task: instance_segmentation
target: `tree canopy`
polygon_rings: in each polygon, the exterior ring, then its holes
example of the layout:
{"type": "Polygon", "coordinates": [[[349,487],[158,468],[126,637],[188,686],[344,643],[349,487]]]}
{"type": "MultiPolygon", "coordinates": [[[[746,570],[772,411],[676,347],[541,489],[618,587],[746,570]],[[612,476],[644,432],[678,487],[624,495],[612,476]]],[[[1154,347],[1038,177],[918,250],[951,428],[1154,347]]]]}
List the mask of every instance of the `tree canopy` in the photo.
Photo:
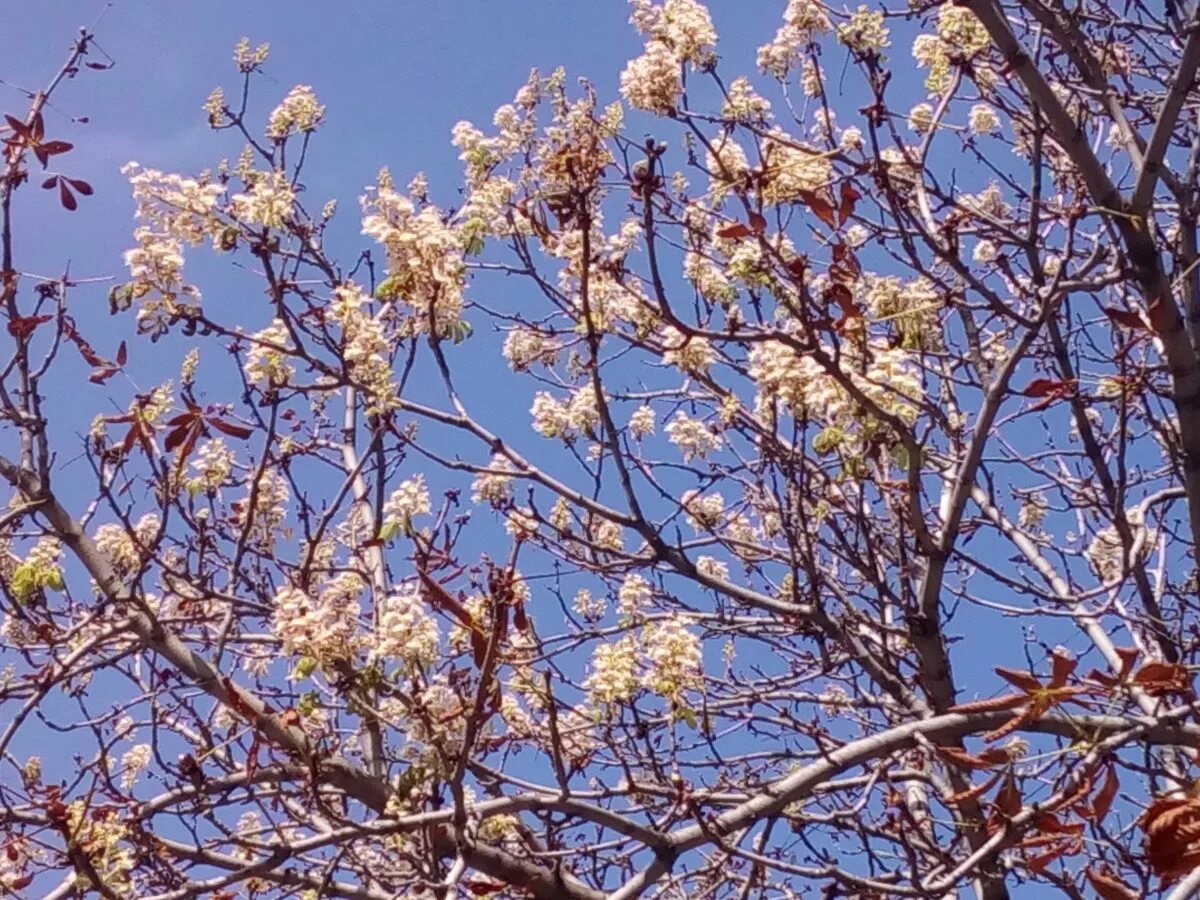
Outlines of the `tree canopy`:
{"type": "Polygon", "coordinates": [[[108,281],[71,274],[72,216],[96,191],[72,172],[89,134],[53,102],[111,67],[101,28],[81,31],[61,68],[0,124],[0,304],[6,324],[0,362],[0,804],[0,893],[45,897],[822,898],[1192,897],[1200,887],[1197,537],[1200,533],[1200,124],[1193,90],[1200,61],[1200,6],[983,0],[841,7],[812,0],[708,9],[696,0],[629,0],[629,23],[644,42],[609,95],[573,71],[532,72],[488,123],[459,122],[450,137],[462,184],[443,195],[419,172],[379,171],[359,198],[321,196],[313,175],[339,148],[324,145],[321,85],[278,85],[268,46],[243,39],[198,116],[214,131],[211,168],[181,172],[130,162],[122,171],[135,211],[127,251],[108,281]],[[29,203],[60,206],[62,274],[30,271],[17,239],[29,203]],[[756,60],[724,55],[716,26],[733,14],[762,21],[756,60]],[[205,287],[214,265],[236,269],[241,293],[205,287]]]}

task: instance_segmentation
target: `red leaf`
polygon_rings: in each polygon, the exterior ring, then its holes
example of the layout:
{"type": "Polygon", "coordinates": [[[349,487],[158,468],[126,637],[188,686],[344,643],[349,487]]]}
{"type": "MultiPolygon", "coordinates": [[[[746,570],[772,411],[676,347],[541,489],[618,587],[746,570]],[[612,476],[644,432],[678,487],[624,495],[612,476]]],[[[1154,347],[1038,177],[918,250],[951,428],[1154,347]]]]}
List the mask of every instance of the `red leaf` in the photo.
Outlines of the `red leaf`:
{"type": "Polygon", "coordinates": [[[1102,311],[1113,323],[1129,328],[1146,331],[1150,330],[1148,325],[1138,313],[1114,308],[1106,307],[1102,311]]]}
{"type": "Polygon", "coordinates": [[[799,281],[803,281],[806,272],[808,268],[808,257],[802,254],[787,262],[785,267],[792,276],[799,281]]]}
{"type": "Polygon", "coordinates": [[[28,141],[32,136],[29,128],[20,120],[6,113],[4,117],[8,125],[19,138],[24,141],[28,141]]]}
{"type": "Polygon", "coordinates": [[[988,748],[978,754],[974,755],[963,749],[952,747],[940,747],[936,750],[942,758],[957,766],[974,770],[984,770],[993,769],[1008,762],[1011,758],[1008,752],[1000,748],[988,748]]]}
{"type": "Polygon", "coordinates": [[[852,183],[848,181],[844,181],[841,185],[840,192],[840,202],[838,212],[838,222],[843,224],[848,220],[855,210],[856,203],[862,196],[852,183]]]}
{"type": "Polygon", "coordinates": [[[94,191],[90,183],[81,179],[77,179],[69,178],[68,180],[73,188],[80,194],[84,196],[89,196],[93,195],[94,191]]]}
{"type": "Polygon", "coordinates": [[[1022,694],[1011,694],[999,697],[974,701],[955,705],[949,708],[946,712],[953,713],[968,713],[1015,709],[1025,705],[1029,698],[1022,694]]]}
{"type": "Polygon", "coordinates": [[[1048,687],[1055,688],[1064,686],[1070,676],[1075,670],[1078,664],[1076,660],[1064,653],[1055,652],[1051,654],[1052,666],[1052,673],[1048,687]]]}
{"type": "Polygon", "coordinates": [[[1034,873],[1042,873],[1048,865],[1068,853],[1073,854],[1079,852],[1079,842],[1072,841],[1063,843],[1039,855],[1029,858],[1025,864],[1028,870],[1034,873]]]}
{"type": "Polygon", "coordinates": [[[1022,392],[1025,396],[1034,397],[1043,397],[1057,395],[1063,392],[1067,383],[1059,380],[1047,379],[1042,378],[1033,380],[1022,392]]]}
{"type": "Polygon", "coordinates": [[[831,203],[817,193],[810,191],[802,191],[799,196],[816,216],[823,222],[831,228],[838,228],[838,221],[834,208],[831,203]]]}
{"type": "Polygon", "coordinates": [[[1114,875],[1107,864],[1103,864],[1097,869],[1089,868],[1085,870],[1085,875],[1100,900],[1138,900],[1140,894],[1128,886],[1114,875]]]}
{"type": "Polygon", "coordinates": [[[1091,808],[1091,817],[1094,824],[1099,824],[1105,818],[1118,791],[1119,784],[1114,765],[1108,765],[1105,781],[1093,800],[1091,808]]]}
{"type": "Polygon", "coordinates": [[[10,320],[8,324],[8,331],[10,335],[20,338],[28,336],[40,325],[50,321],[54,317],[50,315],[42,315],[38,316],[17,317],[10,320]]]}
{"type": "Polygon", "coordinates": [[[46,179],[42,184],[42,189],[51,189],[58,185],[59,180],[59,176],[52,176],[46,179]]]}
{"type": "Polygon", "coordinates": [[[253,435],[253,430],[244,426],[218,419],[213,418],[208,420],[209,424],[217,430],[227,435],[235,438],[244,440],[249,438],[253,435]]]}
{"type": "Polygon", "coordinates": [[[1022,805],[1022,800],[1020,792],[1017,786],[1015,777],[1011,771],[1007,775],[994,801],[996,809],[1006,817],[1010,819],[1020,812],[1022,805]]]}
{"type": "Polygon", "coordinates": [[[116,359],[118,366],[124,366],[127,360],[127,351],[126,342],[122,341],[119,346],[116,357],[116,359]]]}
{"type": "Polygon", "coordinates": [[[59,185],[60,193],[60,200],[63,207],[69,211],[73,211],[77,209],[78,205],[77,200],[68,188],[65,182],[60,181],[59,185]]]}
{"type": "Polygon", "coordinates": [[[444,587],[423,570],[418,569],[418,575],[426,590],[427,595],[434,606],[450,614],[474,635],[477,631],[473,617],[461,604],[448,593],[444,587]]]}
{"type": "Polygon", "coordinates": [[[167,436],[164,445],[166,451],[170,452],[184,444],[190,433],[195,430],[195,423],[189,423],[175,428],[167,436]]]}
{"type": "Polygon", "coordinates": [[[1011,684],[1028,692],[1041,689],[1042,685],[1039,679],[1030,672],[1023,670],[1014,670],[1003,667],[996,667],[994,672],[1011,684]]]}
{"type": "Polygon", "coordinates": [[[67,142],[61,141],[49,141],[39,145],[41,150],[48,156],[58,155],[68,152],[73,149],[73,145],[67,142]]]}
{"type": "Polygon", "coordinates": [[[742,223],[737,223],[718,229],[716,233],[717,237],[733,239],[748,237],[754,234],[750,227],[742,223]]]}
{"type": "Polygon", "coordinates": [[[833,301],[837,303],[844,319],[862,318],[862,313],[853,301],[853,294],[846,285],[834,282],[827,286],[824,293],[825,302],[833,301]]]}
{"type": "Polygon", "coordinates": [[[756,212],[750,212],[749,217],[750,227],[754,234],[763,234],[767,228],[767,222],[764,216],[756,212]]]}
{"type": "Polygon", "coordinates": [[[1001,777],[1001,773],[996,773],[983,782],[964,790],[945,797],[943,802],[949,805],[959,805],[963,803],[977,798],[993,786],[1001,777]]]}
{"type": "Polygon", "coordinates": [[[861,276],[862,267],[852,249],[844,243],[836,243],[832,249],[832,259],[849,273],[852,280],[857,280],[861,276]]]}
{"type": "Polygon", "coordinates": [[[90,382],[96,384],[103,384],[121,370],[115,367],[107,367],[94,370],[89,377],[90,382]]]}

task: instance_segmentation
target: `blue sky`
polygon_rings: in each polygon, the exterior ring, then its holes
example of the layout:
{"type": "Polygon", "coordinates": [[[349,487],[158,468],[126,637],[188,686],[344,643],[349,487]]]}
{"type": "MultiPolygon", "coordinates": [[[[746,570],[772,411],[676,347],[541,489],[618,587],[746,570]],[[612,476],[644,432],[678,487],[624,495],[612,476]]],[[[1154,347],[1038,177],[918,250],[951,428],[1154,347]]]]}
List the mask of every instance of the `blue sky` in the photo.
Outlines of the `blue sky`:
{"type": "MultiPolygon", "coordinates": [[[[326,123],[316,137],[305,176],[314,209],[329,197],[341,202],[334,245],[343,260],[351,260],[366,243],[358,234],[356,198],[384,164],[402,185],[417,170],[428,173],[435,203],[455,206],[462,172],[449,136],[454,123],[467,118],[487,129],[496,106],[509,102],[534,65],[546,73],[559,65],[594,82],[604,103],[616,98],[618,72],[642,47],[623,0],[444,0],[440,2],[268,3],[180,0],[61,1],[15,0],[0,42],[0,112],[19,112],[26,102],[16,87],[38,87],[54,72],[78,26],[103,17],[97,31],[99,45],[117,62],[110,72],[86,71],[58,95],[46,121],[49,136],[74,142],[77,150],[62,160],[65,173],[90,180],[97,192],[71,214],[36,189],[18,192],[18,246],[21,268],[53,276],[68,259],[74,276],[124,275],[120,254],[131,244],[133,204],[120,166],[133,158],[147,166],[191,174],[237,155],[242,143],[234,134],[209,130],[201,106],[214,85],[233,95],[241,80],[232,61],[232,47],[242,35],[273,46],[265,77],[254,80],[251,121],[260,122],[295,83],[310,84],[327,108],[326,123]],[[72,116],[89,116],[88,125],[72,124],[72,116]]],[[[83,432],[95,411],[123,410],[133,390],[144,390],[175,373],[181,343],[169,340],[153,348],[141,340],[131,347],[130,384],[119,377],[103,388],[87,385],[83,418],[56,420],[64,438],[83,432]]],[[[751,4],[717,1],[710,4],[720,37],[723,77],[755,72],[755,48],[772,36],[785,3],[765,0],[751,4]]],[[[462,355],[469,405],[488,424],[522,436],[531,450],[540,441],[525,429],[530,390],[495,395],[493,374],[501,362],[481,366],[475,347],[462,355]]],[[[189,252],[188,271],[210,301],[246,302],[245,326],[253,331],[271,317],[258,280],[205,251],[189,252]]],[[[132,317],[109,318],[103,284],[73,295],[72,309],[101,353],[110,354],[132,331],[132,317]]],[[[849,97],[839,105],[845,125],[856,120],[861,77],[853,68],[843,73],[842,53],[831,47],[824,62],[832,83],[844,83],[849,97]]],[[[909,38],[896,31],[891,52],[902,74],[914,72],[907,63],[909,38]]],[[[526,284],[492,282],[488,288],[511,291],[504,304],[519,303],[526,284]]],[[[981,674],[977,659],[959,661],[973,686],[981,674]]],[[[922,91],[916,79],[896,87],[897,100],[922,91]]],[[[83,378],[87,368],[74,358],[63,361],[83,378]]],[[[660,133],[677,139],[678,128],[665,126],[660,133]]]]}

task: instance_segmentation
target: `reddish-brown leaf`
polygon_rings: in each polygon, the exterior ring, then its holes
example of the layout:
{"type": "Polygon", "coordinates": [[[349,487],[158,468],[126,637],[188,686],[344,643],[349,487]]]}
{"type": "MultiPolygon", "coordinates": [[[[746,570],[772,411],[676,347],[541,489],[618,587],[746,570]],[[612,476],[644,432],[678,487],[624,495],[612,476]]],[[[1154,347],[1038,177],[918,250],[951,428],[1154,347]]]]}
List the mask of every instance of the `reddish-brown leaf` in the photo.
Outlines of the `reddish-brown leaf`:
{"type": "Polygon", "coordinates": [[[209,424],[217,430],[227,435],[235,438],[244,440],[250,438],[253,434],[253,430],[244,426],[231,422],[219,419],[213,418],[208,420],[209,424]]]}
{"type": "Polygon", "coordinates": [[[1039,679],[1030,672],[1025,670],[1014,670],[1003,667],[995,667],[996,674],[1015,686],[1028,692],[1042,689],[1042,684],[1039,679]]]}
{"type": "Polygon", "coordinates": [[[117,365],[122,367],[126,364],[127,358],[127,349],[126,342],[122,341],[119,346],[116,357],[117,365]]]}
{"type": "Polygon", "coordinates": [[[76,192],[84,196],[93,196],[94,190],[90,183],[81,179],[68,178],[67,179],[76,192]]]}
{"type": "Polygon", "coordinates": [[[1023,694],[1011,694],[998,697],[968,702],[950,707],[946,712],[955,713],[969,713],[1016,709],[1028,703],[1028,696],[1023,694]]]}
{"type": "Polygon", "coordinates": [[[67,186],[66,182],[60,181],[59,185],[60,201],[63,207],[69,211],[75,211],[78,207],[78,203],[74,195],[67,186]]]}
{"type": "Polygon", "coordinates": [[[787,262],[785,266],[788,271],[793,277],[799,281],[803,281],[806,272],[808,268],[808,257],[802,254],[787,262]]]}
{"type": "Polygon", "coordinates": [[[862,198],[861,194],[851,182],[847,181],[843,181],[840,188],[840,199],[838,213],[838,220],[840,224],[843,224],[853,215],[857,201],[862,198]]]}
{"type": "Polygon", "coordinates": [[[1027,869],[1034,873],[1042,873],[1048,865],[1065,855],[1075,855],[1082,849],[1082,841],[1077,839],[1061,842],[1053,848],[1043,853],[1027,859],[1025,863],[1027,869]]]}
{"type": "Polygon", "coordinates": [[[852,279],[856,280],[862,275],[862,267],[852,248],[844,243],[837,243],[832,248],[832,259],[846,271],[852,279]]]}
{"type": "Polygon", "coordinates": [[[47,190],[52,189],[58,185],[59,180],[59,176],[51,176],[41,183],[42,188],[47,190]]]}
{"type": "Polygon", "coordinates": [[[1063,687],[1067,680],[1077,667],[1078,661],[1062,652],[1053,652],[1051,656],[1052,672],[1048,687],[1053,688],[1063,687]]]}
{"type": "Polygon", "coordinates": [[[1191,690],[1191,676],[1183,665],[1175,663],[1149,662],[1142,666],[1131,680],[1151,696],[1164,696],[1174,694],[1185,694],[1191,690]]]}
{"type": "Polygon", "coordinates": [[[73,149],[73,145],[64,141],[50,141],[39,144],[40,148],[47,156],[59,155],[68,152],[73,149]]]}
{"type": "Polygon", "coordinates": [[[37,316],[22,316],[16,317],[10,320],[7,327],[9,334],[15,337],[20,338],[26,337],[34,332],[37,327],[53,319],[53,315],[39,315],[37,316]]]}
{"type": "MultiPolygon", "coordinates": [[[[170,452],[183,445],[191,433],[196,430],[195,424],[190,422],[179,426],[168,433],[164,445],[166,451],[170,452]]],[[[185,453],[180,456],[186,456],[185,453]]]]}
{"type": "Polygon", "coordinates": [[[717,238],[738,239],[752,236],[754,233],[750,227],[742,223],[737,223],[720,228],[716,232],[717,238]]]}
{"type": "Polygon", "coordinates": [[[116,367],[106,367],[94,370],[89,376],[89,382],[96,384],[104,384],[121,370],[116,367]]]}
{"type": "Polygon", "coordinates": [[[1090,867],[1085,870],[1085,876],[1093,889],[1101,900],[1139,900],[1140,894],[1114,875],[1107,864],[1102,864],[1099,868],[1094,869],[1090,867]]]}
{"type": "Polygon", "coordinates": [[[848,320],[862,317],[862,312],[853,301],[853,292],[843,283],[831,282],[824,291],[824,298],[826,302],[836,302],[842,313],[843,318],[848,320]]]}
{"type": "Polygon", "coordinates": [[[978,798],[995,784],[1001,776],[1001,773],[997,773],[978,785],[974,785],[968,789],[948,796],[944,798],[944,802],[948,805],[959,805],[965,802],[978,798]]]}
{"type": "Polygon", "coordinates": [[[451,615],[474,635],[477,630],[473,617],[445,588],[422,569],[418,569],[418,575],[432,604],[451,615]]]}
{"type": "Polygon", "coordinates": [[[6,113],[4,117],[7,124],[12,130],[18,139],[22,141],[29,141],[32,136],[30,129],[20,120],[6,113]]]}
{"type": "Polygon", "coordinates": [[[1103,309],[1104,314],[1114,323],[1121,326],[1137,330],[1146,331],[1150,330],[1149,326],[1138,313],[1109,307],[1103,309]]]}
{"type": "Polygon", "coordinates": [[[837,229],[838,225],[838,218],[832,204],[820,194],[810,191],[802,191],[799,195],[801,199],[818,218],[831,228],[837,229]]]}
{"type": "Polygon", "coordinates": [[[1005,764],[1011,759],[1008,752],[1000,748],[988,748],[977,754],[972,754],[962,748],[948,747],[940,747],[936,749],[940,757],[959,767],[975,770],[989,770],[1005,764]]]}
{"type": "Polygon", "coordinates": [[[1007,774],[1001,787],[994,799],[994,804],[997,811],[1010,819],[1019,813],[1022,807],[1022,798],[1014,775],[1011,770],[1007,774]]]}
{"type": "Polygon", "coordinates": [[[1118,791],[1119,783],[1114,765],[1108,765],[1106,769],[1105,781],[1093,799],[1090,812],[1093,823],[1097,825],[1101,823],[1109,811],[1118,791]]]}
{"type": "Polygon", "coordinates": [[[764,216],[756,212],[750,212],[749,217],[750,227],[754,234],[759,235],[765,233],[767,226],[767,221],[764,216]]]}
{"type": "Polygon", "coordinates": [[[1068,382],[1053,379],[1039,378],[1030,382],[1022,392],[1027,397],[1044,397],[1061,395],[1067,388],[1068,382]]]}

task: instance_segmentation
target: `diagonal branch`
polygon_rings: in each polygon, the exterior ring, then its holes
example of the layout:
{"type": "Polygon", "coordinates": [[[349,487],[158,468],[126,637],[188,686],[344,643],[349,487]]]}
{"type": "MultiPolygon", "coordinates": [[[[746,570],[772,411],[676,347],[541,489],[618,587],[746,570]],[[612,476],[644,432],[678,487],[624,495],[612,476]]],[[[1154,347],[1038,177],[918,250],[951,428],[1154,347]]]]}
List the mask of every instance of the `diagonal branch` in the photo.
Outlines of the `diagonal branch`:
{"type": "Polygon", "coordinates": [[[1135,187],[1130,206],[1135,215],[1144,216],[1150,212],[1156,183],[1165,170],[1165,156],[1185,101],[1195,82],[1197,71],[1200,66],[1200,20],[1195,20],[1192,25],[1180,61],[1178,72],[1164,100],[1162,108],[1155,123],[1135,187]]]}
{"type": "MultiPolygon", "coordinates": [[[[85,568],[109,602],[127,603],[135,609],[129,617],[129,629],[144,647],[164,659],[206,693],[246,719],[265,740],[307,766],[315,776],[378,813],[385,812],[391,793],[387,783],[368,774],[341,756],[320,754],[302,730],[289,724],[252,693],[240,687],[167,630],[136,602],[105,556],[74,519],[35,474],[0,455],[0,476],[14,486],[26,501],[37,502],[52,531],[85,568]]],[[[434,841],[439,853],[446,855],[462,854],[468,863],[481,872],[524,889],[541,900],[599,900],[603,895],[567,874],[549,870],[482,843],[461,848],[448,830],[434,829],[434,841]]]]}

